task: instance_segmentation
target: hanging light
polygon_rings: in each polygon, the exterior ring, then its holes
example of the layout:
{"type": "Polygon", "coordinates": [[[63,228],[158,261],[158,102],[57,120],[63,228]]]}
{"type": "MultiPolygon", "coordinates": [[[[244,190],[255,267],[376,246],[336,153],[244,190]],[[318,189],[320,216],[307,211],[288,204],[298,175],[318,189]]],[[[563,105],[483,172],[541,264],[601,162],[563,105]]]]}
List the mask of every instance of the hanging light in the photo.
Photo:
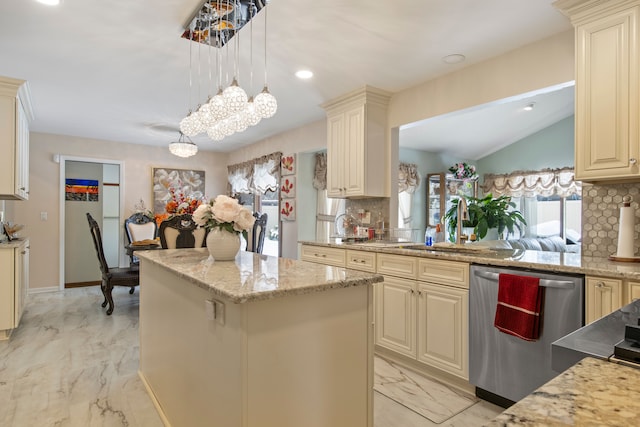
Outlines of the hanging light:
{"type": "Polygon", "coordinates": [[[267,76],[267,9],[265,6],[264,16],[265,14],[265,21],[264,25],[265,27],[264,40],[265,44],[264,49],[264,55],[265,63],[264,68],[265,74],[264,83],[264,87],[261,93],[256,96],[254,100],[255,109],[261,118],[270,118],[277,112],[277,99],[268,91],[267,76]]]}
{"type": "Polygon", "coordinates": [[[169,151],[176,156],[185,158],[190,157],[196,154],[198,150],[197,145],[191,141],[192,140],[181,132],[178,141],[174,141],[169,144],[169,151]]]}
{"type": "MultiPolygon", "coordinates": [[[[246,92],[239,84],[239,71],[240,29],[246,22],[251,22],[251,89],[253,85],[253,21],[259,9],[266,8],[268,1],[261,2],[259,7],[251,0],[246,20],[241,11],[236,9],[238,3],[227,0],[208,0],[201,8],[183,36],[189,40],[208,45],[211,50],[214,39],[216,49],[217,94],[209,96],[206,102],[190,112],[180,123],[180,130],[186,136],[193,136],[206,132],[210,139],[218,141],[237,132],[243,132],[250,126],[255,126],[264,118],[272,117],[277,112],[277,101],[269,91],[267,83],[267,18],[265,9],[265,50],[264,54],[265,68],[264,88],[258,95],[249,97],[246,92]],[[221,48],[226,45],[227,50],[226,59],[230,59],[228,44],[233,36],[237,37],[234,41],[233,77],[230,85],[223,90],[222,79],[221,48]],[[194,39],[194,27],[207,37],[194,39]],[[228,25],[221,26],[223,16],[228,25]],[[231,14],[235,9],[235,15],[231,14]]],[[[192,81],[192,55],[190,47],[189,105],[191,105],[192,81]]],[[[213,89],[211,54],[209,49],[209,87],[213,89]]],[[[198,55],[198,82],[200,82],[200,49],[198,55]]],[[[230,61],[224,67],[230,70],[230,61]]],[[[198,95],[200,95],[200,86],[198,86],[198,95]]]]}

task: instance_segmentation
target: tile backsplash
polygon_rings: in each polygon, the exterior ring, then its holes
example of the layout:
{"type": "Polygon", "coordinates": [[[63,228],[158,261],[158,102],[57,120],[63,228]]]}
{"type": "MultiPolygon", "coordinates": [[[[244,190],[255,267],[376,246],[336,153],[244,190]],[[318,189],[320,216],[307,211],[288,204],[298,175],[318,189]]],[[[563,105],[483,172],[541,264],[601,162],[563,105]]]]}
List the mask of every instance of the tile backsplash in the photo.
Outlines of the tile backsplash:
{"type": "Polygon", "coordinates": [[[624,196],[629,195],[633,198],[631,206],[635,209],[635,221],[634,244],[635,253],[638,254],[640,243],[638,239],[640,235],[640,183],[623,184],[592,185],[584,183],[582,190],[582,254],[586,256],[605,257],[616,254],[618,241],[619,210],[624,196]]]}

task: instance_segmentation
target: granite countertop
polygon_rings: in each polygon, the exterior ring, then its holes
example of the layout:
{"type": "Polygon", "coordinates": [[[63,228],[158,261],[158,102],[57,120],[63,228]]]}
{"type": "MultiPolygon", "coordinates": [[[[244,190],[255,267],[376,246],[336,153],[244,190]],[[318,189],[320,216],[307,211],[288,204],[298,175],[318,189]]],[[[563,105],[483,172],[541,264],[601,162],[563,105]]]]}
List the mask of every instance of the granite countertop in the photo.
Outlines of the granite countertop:
{"type": "Polygon", "coordinates": [[[421,249],[406,249],[411,246],[420,248],[421,244],[408,242],[403,244],[349,243],[344,243],[337,239],[332,239],[328,241],[300,241],[301,244],[394,254],[441,259],[496,266],[525,268],[552,272],[580,274],[612,278],[631,279],[640,280],[640,263],[620,262],[609,261],[607,258],[589,257],[574,253],[564,252],[509,250],[502,249],[482,251],[475,253],[429,250],[423,245],[421,249]]]}
{"type": "Polygon", "coordinates": [[[10,242],[5,240],[5,241],[0,242],[0,249],[10,249],[17,248],[23,245],[26,240],[29,238],[25,238],[21,237],[22,238],[14,239],[10,242]]]}
{"type": "Polygon", "coordinates": [[[585,358],[520,401],[503,412],[486,425],[490,427],[503,426],[546,426],[555,425],[626,426],[637,425],[640,406],[640,370],[592,358],[585,358]]]}
{"type": "Polygon", "coordinates": [[[150,262],[168,270],[194,284],[234,303],[241,303],[347,287],[368,285],[383,281],[383,276],[364,272],[300,261],[257,254],[241,250],[234,261],[212,261],[206,248],[197,249],[186,249],[137,251],[136,255],[142,260],[141,273],[144,278],[145,262],[150,262]]]}

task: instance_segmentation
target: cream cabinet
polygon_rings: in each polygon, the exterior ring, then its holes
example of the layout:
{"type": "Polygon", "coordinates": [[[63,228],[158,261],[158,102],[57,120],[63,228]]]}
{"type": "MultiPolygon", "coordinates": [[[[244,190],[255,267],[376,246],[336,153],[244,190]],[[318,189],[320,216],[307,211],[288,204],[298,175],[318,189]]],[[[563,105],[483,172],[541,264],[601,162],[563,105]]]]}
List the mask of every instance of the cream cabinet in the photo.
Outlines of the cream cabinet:
{"type": "Polygon", "coordinates": [[[636,180],[640,178],[640,82],[640,30],[637,25],[640,14],[640,1],[618,0],[559,0],[554,5],[570,18],[575,27],[575,178],[583,181],[636,180]]]}
{"type": "Polygon", "coordinates": [[[329,197],[337,198],[358,197],[389,197],[390,171],[387,163],[388,145],[386,134],[387,108],[390,95],[386,92],[369,87],[368,86],[322,105],[327,114],[327,192],[329,197]]]}
{"type": "Polygon", "coordinates": [[[585,282],[585,324],[588,324],[620,308],[623,304],[623,282],[619,279],[596,277],[587,276],[585,282]]]}
{"type": "Polygon", "coordinates": [[[345,267],[346,253],[345,249],[325,247],[324,246],[306,245],[301,245],[301,260],[339,267],[345,267]]]}
{"type": "Polygon", "coordinates": [[[639,299],[640,299],[640,282],[633,281],[629,281],[628,283],[627,281],[627,289],[626,293],[627,297],[625,303],[627,304],[639,299]]]}
{"type": "Polygon", "coordinates": [[[418,323],[417,332],[418,340],[417,357],[419,361],[438,368],[468,380],[468,290],[435,284],[418,282],[418,323]]]}
{"type": "Polygon", "coordinates": [[[384,347],[412,358],[416,358],[416,281],[386,275],[382,283],[377,284],[376,290],[375,323],[375,344],[384,347]]]}
{"type": "Polygon", "coordinates": [[[3,154],[0,158],[0,199],[8,199],[27,200],[29,193],[29,122],[33,119],[28,83],[22,80],[0,77],[0,149],[3,154]]]}
{"type": "Polygon", "coordinates": [[[367,272],[376,273],[376,253],[374,252],[351,250],[346,250],[346,268],[354,269],[367,272]]]}
{"type": "Polygon", "coordinates": [[[18,327],[26,302],[29,278],[29,242],[26,240],[21,242],[18,246],[12,245],[0,249],[0,340],[8,339],[13,329],[18,327]]]}
{"type": "Polygon", "coordinates": [[[422,363],[466,380],[468,379],[468,305],[469,265],[461,262],[387,254],[377,254],[377,272],[384,275],[384,282],[377,285],[375,304],[375,323],[376,345],[403,355],[422,363]]]}

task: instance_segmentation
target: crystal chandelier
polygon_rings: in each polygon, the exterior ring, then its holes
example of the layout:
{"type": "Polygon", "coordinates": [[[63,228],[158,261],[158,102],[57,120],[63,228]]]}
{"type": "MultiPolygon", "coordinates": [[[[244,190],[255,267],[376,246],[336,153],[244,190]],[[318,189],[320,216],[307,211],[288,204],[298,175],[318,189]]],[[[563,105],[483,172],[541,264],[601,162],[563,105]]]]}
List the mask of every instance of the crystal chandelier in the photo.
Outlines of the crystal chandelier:
{"type": "MultiPolygon", "coordinates": [[[[212,141],[221,141],[226,137],[245,130],[256,125],[263,119],[272,117],[277,112],[277,102],[275,97],[269,92],[267,82],[267,0],[207,0],[198,10],[182,37],[208,46],[216,48],[216,70],[218,83],[217,94],[208,96],[206,101],[180,121],[180,131],[187,136],[195,136],[205,132],[212,141]],[[250,23],[251,31],[251,80],[253,80],[253,18],[264,8],[264,89],[254,97],[248,95],[238,82],[239,66],[240,35],[239,31],[246,23],[250,23]],[[235,40],[233,80],[226,88],[222,90],[222,78],[221,49],[227,44],[227,60],[228,58],[228,46],[235,35],[235,40]]],[[[191,67],[189,89],[191,94],[191,67]]],[[[211,79],[211,65],[209,74],[211,79]]]]}
{"type": "Polygon", "coordinates": [[[190,157],[196,154],[198,150],[197,145],[191,141],[189,137],[180,132],[180,136],[178,140],[170,143],[169,148],[170,152],[176,156],[185,158],[190,157]]]}

